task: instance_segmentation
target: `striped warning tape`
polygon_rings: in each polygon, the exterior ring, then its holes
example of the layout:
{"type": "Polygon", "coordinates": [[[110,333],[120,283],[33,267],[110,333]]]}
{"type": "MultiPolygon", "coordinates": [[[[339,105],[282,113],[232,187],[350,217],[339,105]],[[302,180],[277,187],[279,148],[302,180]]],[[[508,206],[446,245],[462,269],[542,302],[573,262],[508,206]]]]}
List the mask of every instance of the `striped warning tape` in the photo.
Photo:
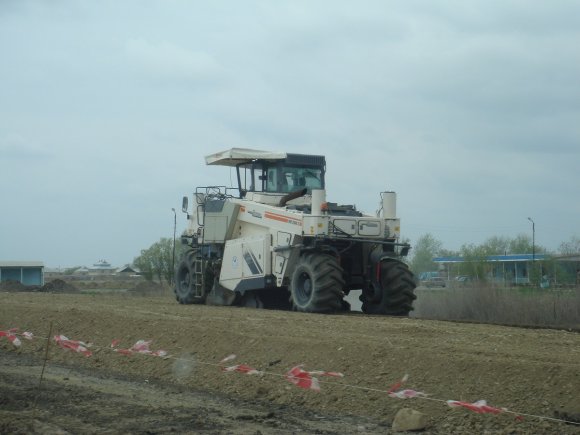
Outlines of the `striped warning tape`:
{"type": "MultiPolygon", "coordinates": [[[[193,363],[220,368],[224,372],[236,372],[251,375],[269,376],[283,378],[301,388],[321,392],[320,384],[329,384],[341,387],[371,392],[383,393],[389,397],[399,399],[414,399],[431,401],[445,404],[454,408],[463,408],[479,414],[498,414],[502,413],[514,415],[517,420],[521,420],[525,417],[580,426],[580,422],[541,415],[513,411],[506,408],[491,407],[485,400],[479,400],[473,403],[461,401],[439,399],[422,392],[410,389],[399,389],[408,381],[408,374],[387,389],[381,389],[339,382],[324,381],[317,378],[316,376],[343,378],[344,374],[339,372],[321,371],[306,371],[303,364],[298,365],[283,374],[259,370],[244,364],[225,366],[225,362],[230,362],[238,357],[232,353],[216,363],[185,359],[193,363]]],[[[113,340],[110,346],[103,347],[77,340],[71,340],[63,335],[53,336],[54,341],[62,348],[83,354],[88,357],[92,355],[89,347],[98,350],[108,350],[127,355],[136,354],[141,354],[161,357],[165,359],[184,360],[183,357],[175,357],[162,350],[152,351],[148,348],[152,341],[139,340],[130,349],[118,349],[119,340],[113,340]]],[[[20,347],[22,343],[17,337],[20,336],[29,340],[35,339],[49,340],[48,337],[35,336],[30,332],[17,333],[18,327],[0,332],[0,338],[5,337],[16,347],[20,347]]]]}

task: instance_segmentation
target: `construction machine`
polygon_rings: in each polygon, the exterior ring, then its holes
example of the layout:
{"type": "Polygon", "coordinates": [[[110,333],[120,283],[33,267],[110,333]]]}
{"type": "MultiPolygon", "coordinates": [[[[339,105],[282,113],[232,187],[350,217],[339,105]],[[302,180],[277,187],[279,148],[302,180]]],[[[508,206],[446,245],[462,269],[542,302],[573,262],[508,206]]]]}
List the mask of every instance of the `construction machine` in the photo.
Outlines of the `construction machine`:
{"type": "Polygon", "coordinates": [[[206,164],[226,166],[236,173],[237,187],[214,186],[196,187],[191,207],[187,196],[183,198],[182,211],[187,214],[187,228],[181,236],[183,246],[181,259],[176,269],[175,292],[177,301],[184,304],[240,305],[254,307],[293,309],[297,311],[327,313],[350,309],[344,297],[354,290],[362,290],[360,297],[363,313],[407,316],[414,300],[415,278],[401,258],[409,253],[410,244],[400,242],[400,220],[396,216],[396,193],[383,191],[380,195],[380,207],[376,216],[363,214],[353,205],[340,205],[327,201],[325,186],[326,161],[324,156],[233,148],[206,157],[206,164]]]}

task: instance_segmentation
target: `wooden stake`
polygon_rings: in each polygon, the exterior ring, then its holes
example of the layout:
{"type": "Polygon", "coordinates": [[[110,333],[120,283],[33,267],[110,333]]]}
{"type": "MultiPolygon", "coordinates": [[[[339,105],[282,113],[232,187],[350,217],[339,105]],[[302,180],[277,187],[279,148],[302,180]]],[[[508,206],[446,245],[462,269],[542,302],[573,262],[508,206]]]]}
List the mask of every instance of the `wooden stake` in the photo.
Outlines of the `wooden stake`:
{"type": "Polygon", "coordinates": [[[45,355],[42,369],[38,388],[40,392],[46,365],[48,357],[48,354],[51,337],[52,332],[53,322],[50,323],[50,324],[48,336],[47,343],[45,351],[45,355]]]}

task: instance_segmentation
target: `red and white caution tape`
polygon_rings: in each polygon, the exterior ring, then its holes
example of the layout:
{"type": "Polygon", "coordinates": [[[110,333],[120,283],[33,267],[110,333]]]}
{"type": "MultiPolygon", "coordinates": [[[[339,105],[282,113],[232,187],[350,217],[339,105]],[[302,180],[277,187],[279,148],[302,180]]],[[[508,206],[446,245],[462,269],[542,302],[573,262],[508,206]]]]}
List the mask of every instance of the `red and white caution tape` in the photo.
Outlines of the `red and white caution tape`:
{"type": "Polygon", "coordinates": [[[300,388],[307,389],[311,389],[315,391],[320,391],[320,387],[319,382],[317,378],[312,378],[309,372],[302,370],[301,366],[296,366],[288,371],[285,376],[287,380],[300,388]]]}
{"type": "Polygon", "coordinates": [[[239,372],[244,374],[253,375],[259,375],[263,374],[263,372],[255,369],[247,365],[243,364],[233,366],[221,368],[225,372],[239,372]]]}
{"type": "Polygon", "coordinates": [[[120,342],[120,340],[116,339],[114,339],[111,344],[110,347],[114,350],[112,351],[117,352],[126,355],[131,355],[133,352],[129,349],[121,349],[117,348],[117,347],[120,342]]]}
{"type": "Polygon", "coordinates": [[[301,368],[305,365],[298,365],[289,370],[286,374],[285,377],[287,380],[300,388],[313,390],[319,392],[320,388],[319,380],[312,375],[322,376],[339,377],[345,377],[342,373],[337,372],[315,371],[306,371],[301,368]]]}
{"type": "Polygon", "coordinates": [[[60,335],[54,336],[54,340],[60,348],[71,350],[78,353],[81,353],[87,357],[91,357],[92,353],[88,348],[91,345],[81,341],[68,339],[65,335],[60,335]]]}
{"type": "Polygon", "coordinates": [[[508,410],[504,408],[497,408],[487,405],[487,402],[484,400],[480,400],[472,403],[460,401],[448,400],[447,405],[451,407],[462,407],[470,410],[477,413],[482,414],[487,413],[494,414],[498,414],[508,410]]]}
{"type": "Polygon", "coordinates": [[[13,328],[6,331],[0,331],[0,337],[6,337],[14,346],[19,347],[21,346],[21,342],[17,336],[16,337],[15,333],[17,330],[17,328],[13,328]]]}
{"type": "Polygon", "coordinates": [[[423,398],[428,395],[422,392],[410,389],[405,389],[397,391],[408,379],[408,375],[406,373],[403,378],[392,386],[389,388],[388,393],[389,397],[401,399],[418,398],[423,398]]]}
{"type": "Polygon", "coordinates": [[[309,373],[312,375],[324,376],[333,377],[338,377],[343,378],[344,376],[345,375],[339,372],[325,371],[310,371],[309,373]]]}
{"type": "MultiPolygon", "coordinates": [[[[562,419],[530,414],[516,413],[505,408],[490,407],[484,399],[472,403],[460,401],[432,398],[422,392],[410,389],[400,389],[409,378],[406,374],[402,379],[393,385],[387,392],[389,397],[401,399],[418,398],[444,403],[453,408],[465,408],[479,414],[495,414],[506,413],[515,414],[517,420],[521,420],[525,416],[577,425],[579,423],[562,419]]],[[[303,369],[304,364],[293,367],[283,377],[300,388],[320,392],[320,381],[314,376],[345,377],[341,372],[315,371],[307,371],[303,369]]],[[[139,340],[129,349],[117,349],[120,340],[114,340],[109,347],[116,352],[127,355],[138,353],[156,356],[167,356],[167,352],[163,350],[151,351],[149,347],[152,341],[139,340]]],[[[59,347],[83,354],[89,358],[93,353],[88,349],[91,345],[81,341],[70,339],[63,335],[55,335],[53,339],[59,347]]],[[[261,371],[244,364],[226,367],[222,364],[236,359],[236,355],[232,354],[224,358],[217,364],[203,363],[209,365],[218,366],[225,372],[237,372],[245,374],[266,374],[278,376],[282,375],[261,371]]],[[[22,346],[18,335],[31,341],[34,337],[31,332],[16,333],[18,327],[0,332],[0,338],[5,337],[16,347],[22,346]]],[[[370,391],[385,392],[381,390],[344,384],[338,385],[370,391]]]]}
{"type": "Polygon", "coordinates": [[[235,354],[231,354],[227,356],[220,361],[219,364],[223,364],[223,363],[231,361],[235,359],[236,359],[237,356],[235,354]]]}
{"type": "MultiPolygon", "coordinates": [[[[18,328],[12,328],[6,331],[0,331],[0,339],[1,337],[5,337],[16,347],[20,347],[22,343],[20,339],[18,338],[17,334],[18,328]]],[[[23,332],[22,334],[18,334],[25,338],[32,341],[33,335],[31,332],[23,332]]]]}
{"type": "Polygon", "coordinates": [[[145,354],[149,355],[162,357],[167,356],[167,352],[163,350],[151,351],[149,347],[152,341],[138,340],[131,348],[127,349],[121,349],[117,348],[117,347],[121,340],[116,339],[111,342],[111,348],[116,352],[126,355],[130,355],[136,353],[145,354]]]}
{"type": "MultiPolygon", "coordinates": [[[[303,365],[298,365],[289,370],[284,376],[288,381],[301,388],[306,389],[310,389],[316,391],[320,391],[320,385],[319,380],[315,376],[344,377],[343,373],[336,372],[315,370],[317,371],[306,371],[302,369],[303,365]]],[[[250,375],[261,375],[266,373],[244,364],[239,364],[227,367],[222,367],[222,371],[227,372],[237,372],[250,375]]],[[[237,357],[234,353],[220,360],[219,365],[233,360],[237,357]]]]}
{"type": "MultiPolygon", "coordinates": [[[[261,375],[265,373],[254,368],[244,364],[240,364],[232,366],[226,367],[222,367],[222,371],[227,372],[237,372],[250,375],[261,375]]],[[[234,354],[230,354],[221,360],[217,365],[221,365],[225,363],[233,360],[238,357],[234,354]]]]}
{"type": "Polygon", "coordinates": [[[427,394],[426,394],[422,392],[410,389],[406,389],[395,392],[390,392],[388,393],[389,397],[401,399],[417,398],[422,397],[427,397],[427,394]]]}
{"type": "Polygon", "coordinates": [[[408,379],[408,374],[405,374],[401,380],[392,385],[388,391],[389,393],[393,392],[401,387],[408,379]]]}

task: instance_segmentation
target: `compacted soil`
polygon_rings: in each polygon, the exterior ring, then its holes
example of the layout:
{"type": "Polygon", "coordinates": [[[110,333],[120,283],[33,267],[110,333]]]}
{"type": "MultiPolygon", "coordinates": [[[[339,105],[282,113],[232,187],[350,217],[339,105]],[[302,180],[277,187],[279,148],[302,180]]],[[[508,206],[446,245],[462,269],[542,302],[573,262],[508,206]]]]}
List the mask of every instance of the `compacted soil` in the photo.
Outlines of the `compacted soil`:
{"type": "Polygon", "coordinates": [[[429,416],[425,433],[530,433],[579,434],[580,412],[580,333],[542,329],[529,329],[362,315],[321,315],[243,308],[179,305],[170,296],[140,297],[122,294],[17,293],[0,293],[0,332],[13,328],[34,333],[32,341],[21,337],[22,345],[17,348],[4,337],[0,337],[0,433],[148,433],[230,433],[234,434],[321,433],[390,433],[394,415],[402,408],[411,408],[429,416]],[[299,388],[284,379],[285,372],[301,363],[305,370],[341,371],[343,378],[318,376],[321,392],[299,388]],[[139,340],[151,340],[150,349],[168,351],[167,357],[142,354],[125,355],[110,348],[114,339],[121,340],[116,348],[128,348],[139,340]],[[482,399],[492,406],[509,410],[498,414],[478,414],[463,408],[449,408],[447,400],[473,402],[482,399]],[[46,337],[61,334],[90,344],[91,356],[62,349],[46,337]],[[409,379],[402,387],[426,393],[428,397],[403,400],[389,397],[387,390],[407,373],[409,379]],[[222,371],[222,366],[244,364],[263,372],[257,375],[222,371]],[[237,358],[220,365],[220,360],[233,353],[237,358]]]}

